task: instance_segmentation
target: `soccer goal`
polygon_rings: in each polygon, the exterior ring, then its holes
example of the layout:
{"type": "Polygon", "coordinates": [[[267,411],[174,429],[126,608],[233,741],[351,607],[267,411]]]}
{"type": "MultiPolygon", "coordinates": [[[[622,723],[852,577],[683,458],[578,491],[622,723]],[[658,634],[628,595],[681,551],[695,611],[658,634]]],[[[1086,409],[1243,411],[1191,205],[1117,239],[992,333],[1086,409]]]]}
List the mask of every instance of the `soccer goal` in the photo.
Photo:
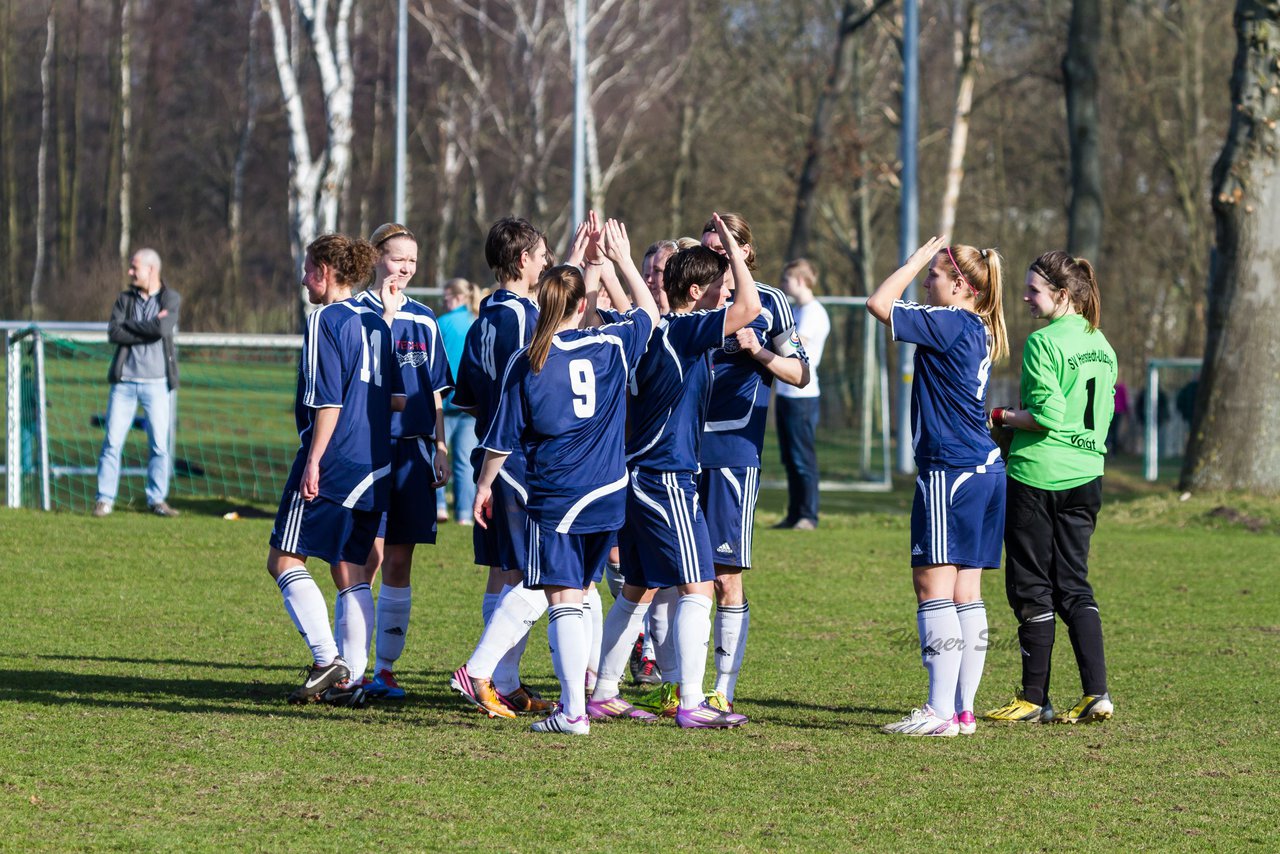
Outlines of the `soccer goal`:
{"type": "MultiPolygon", "coordinates": [[[[1147,362],[1147,382],[1133,411],[1140,426],[1143,444],[1144,476],[1147,481],[1157,481],[1162,459],[1179,466],[1188,441],[1198,387],[1202,360],[1198,358],[1158,358],[1147,362]]],[[[1117,420],[1123,416],[1117,411],[1117,420]]]]}

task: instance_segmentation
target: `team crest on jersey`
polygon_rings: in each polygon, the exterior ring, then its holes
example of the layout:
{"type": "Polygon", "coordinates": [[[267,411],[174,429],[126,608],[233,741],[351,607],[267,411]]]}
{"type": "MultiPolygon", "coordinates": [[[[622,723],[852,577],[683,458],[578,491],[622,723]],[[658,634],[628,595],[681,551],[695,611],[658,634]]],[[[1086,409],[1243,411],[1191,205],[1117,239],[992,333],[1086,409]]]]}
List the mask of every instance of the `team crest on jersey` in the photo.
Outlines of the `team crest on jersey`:
{"type": "Polygon", "coordinates": [[[726,353],[737,353],[740,349],[740,345],[736,336],[728,336],[724,339],[723,350],[726,353]]]}
{"type": "Polygon", "coordinates": [[[421,367],[427,363],[428,357],[426,351],[420,350],[412,350],[414,351],[400,352],[397,353],[397,361],[401,367],[409,366],[414,368],[421,367]]]}

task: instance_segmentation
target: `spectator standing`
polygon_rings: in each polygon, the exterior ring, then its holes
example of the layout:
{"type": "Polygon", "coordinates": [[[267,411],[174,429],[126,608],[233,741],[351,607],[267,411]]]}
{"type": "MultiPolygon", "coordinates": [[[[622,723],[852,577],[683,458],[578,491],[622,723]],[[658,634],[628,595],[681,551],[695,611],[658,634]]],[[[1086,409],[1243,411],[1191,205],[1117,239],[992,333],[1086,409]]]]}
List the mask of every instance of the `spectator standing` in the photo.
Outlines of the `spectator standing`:
{"type": "Polygon", "coordinates": [[[776,415],[782,462],[786,470],[788,487],[787,515],[774,527],[783,529],[812,530],[818,526],[819,510],[817,454],[815,442],[820,407],[818,369],[830,329],[830,319],[825,307],[817,301],[814,292],[817,282],[816,272],[808,260],[798,259],[787,264],[783,271],[780,289],[795,302],[794,314],[799,340],[809,358],[811,382],[803,388],[783,383],[776,385],[776,415]]]}
{"type": "Polygon", "coordinates": [[[110,392],[106,417],[106,433],[98,464],[98,489],[93,515],[101,518],[112,513],[118,490],[122,450],[139,404],[144,411],[149,450],[145,496],[150,513],[164,517],[175,517],[180,514],[166,503],[171,471],[171,393],[178,387],[178,371],[174,339],[178,324],[181,300],[178,293],[165,285],[161,277],[161,258],[155,250],[143,247],[132,256],[128,273],[131,286],[117,297],[108,324],[109,341],[117,346],[109,370],[110,392]]]}
{"type": "MultiPolygon", "coordinates": [[[[475,491],[471,455],[477,443],[474,416],[453,405],[453,393],[449,392],[444,402],[445,427],[444,432],[452,463],[452,480],[454,491],[454,518],[462,525],[472,525],[471,514],[475,491]]],[[[477,317],[483,289],[463,278],[450,279],[444,288],[444,306],[446,310],[437,320],[452,376],[457,375],[467,333],[477,317]]],[[[438,521],[448,521],[447,487],[438,489],[438,521]]]]}

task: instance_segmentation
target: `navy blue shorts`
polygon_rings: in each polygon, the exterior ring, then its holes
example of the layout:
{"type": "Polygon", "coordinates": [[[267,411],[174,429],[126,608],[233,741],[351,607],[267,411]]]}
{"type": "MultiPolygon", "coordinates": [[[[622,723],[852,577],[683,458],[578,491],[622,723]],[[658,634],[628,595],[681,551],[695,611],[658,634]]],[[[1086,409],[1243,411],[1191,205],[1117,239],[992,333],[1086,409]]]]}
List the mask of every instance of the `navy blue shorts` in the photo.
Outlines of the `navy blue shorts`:
{"type": "Polygon", "coordinates": [[[1006,477],[1005,470],[981,472],[941,469],[919,473],[911,517],[911,567],[948,564],[964,568],[995,568],[1000,566],[1004,533],[1006,477]]]}
{"type": "Polygon", "coordinates": [[[369,557],[381,515],[378,511],[350,509],[340,504],[320,497],[305,502],[298,490],[287,487],[282,498],[270,539],[270,545],[284,552],[305,557],[317,557],[331,564],[342,562],[364,565],[369,557]]]}
{"type": "Polygon", "coordinates": [[[508,571],[524,571],[527,567],[528,516],[526,509],[527,493],[522,485],[503,469],[494,483],[492,490],[491,509],[492,515],[487,521],[487,529],[477,524],[473,528],[473,542],[476,565],[495,567],[508,571]]]}
{"type": "Polygon", "coordinates": [[[755,467],[705,468],[699,476],[698,495],[706,521],[715,564],[745,568],[751,567],[751,551],[755,508],[759,491],[759,469],[755,467]]]}
{"type": "Polygon", "coordinates": [[[699,507],[696,477],[692,472],[663,473],[632,470],[627,497],[626,524],[619,534],[622,570],[626,584],[639,587],[658,588],[714,581],[715,574],[711,543],[706,520],[699,507]]]}
{"type": "Polygon", "coordinates": [[[392,438],[391,485],[389,510],[382,516],[377,536],[394,545],[424,543],[435,544],[437,536],[437,517],[436,494],[431,485],[435,479],[433,464],[434,446],[428,437],[392,438]]]}
{"type": "Polygon", "coordinates": [[[549,586],[583,589],[599,581],[602,577],[615,532],[611,531],[578,534],[558,532],[553,525],[543,526],[530,519],[528,525],[528,566],[524,572],[525,586],[531,589],[538,589],[549,586]]]}

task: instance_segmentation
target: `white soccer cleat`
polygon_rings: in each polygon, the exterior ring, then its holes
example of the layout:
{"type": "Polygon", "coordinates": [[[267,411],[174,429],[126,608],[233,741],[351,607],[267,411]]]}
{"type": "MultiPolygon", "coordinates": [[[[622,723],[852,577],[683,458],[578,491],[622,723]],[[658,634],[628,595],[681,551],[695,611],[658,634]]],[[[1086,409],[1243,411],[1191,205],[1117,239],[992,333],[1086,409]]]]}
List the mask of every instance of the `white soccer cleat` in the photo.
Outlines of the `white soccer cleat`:
{"type": "Polygon", "coordinates": [[[927,704],[921,708],[912,710],[907,716],[900,720],[882,727],[882,732],[901,735],[932,737],[953,737],[958,735],[960,730],[959,721],[954,715],[948,718],[939,717],[927,704]]]}
{"type": "Polygon", "coordinates": [[[548,717],[531,725],[531,731],[539,733],[560,733],[578,735],[587,735],[590,731],[589,717],[585,714],[579,717],[569,717],[558,703],[553,713],[548,717]]]}

